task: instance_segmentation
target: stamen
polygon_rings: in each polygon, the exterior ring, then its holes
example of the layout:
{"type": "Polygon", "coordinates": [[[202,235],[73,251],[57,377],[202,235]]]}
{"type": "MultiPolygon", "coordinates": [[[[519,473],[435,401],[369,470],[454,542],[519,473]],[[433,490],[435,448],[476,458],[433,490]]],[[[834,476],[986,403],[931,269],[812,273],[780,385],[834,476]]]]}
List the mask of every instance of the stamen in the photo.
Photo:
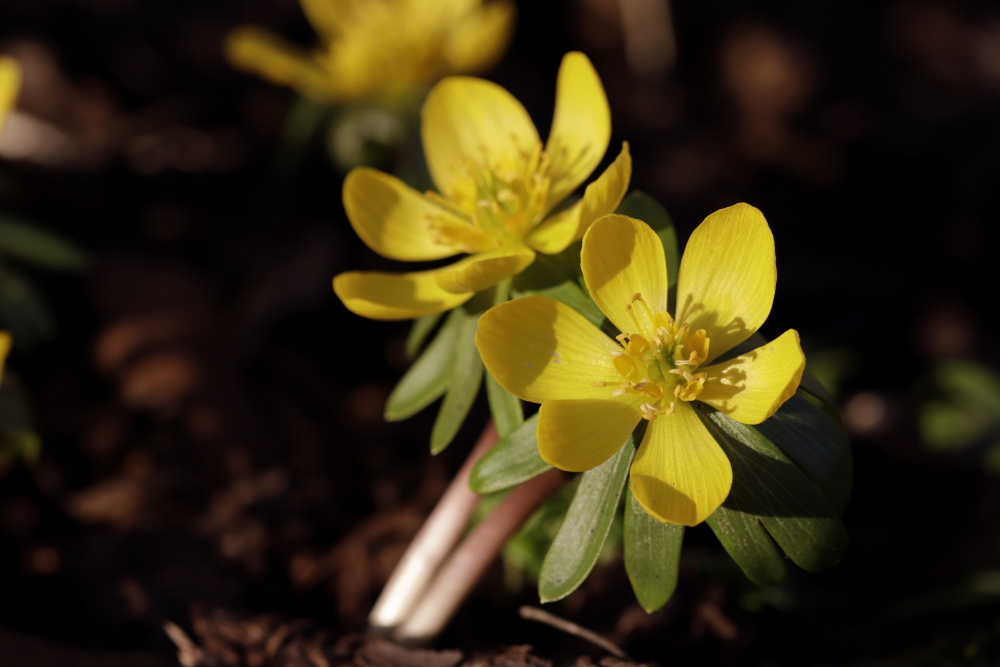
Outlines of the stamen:
{"type": "Polygon", "coordinates": [[[597,387],[605,387],[607,383],[599,381],[592,382],[592,386],[597,387]]]}

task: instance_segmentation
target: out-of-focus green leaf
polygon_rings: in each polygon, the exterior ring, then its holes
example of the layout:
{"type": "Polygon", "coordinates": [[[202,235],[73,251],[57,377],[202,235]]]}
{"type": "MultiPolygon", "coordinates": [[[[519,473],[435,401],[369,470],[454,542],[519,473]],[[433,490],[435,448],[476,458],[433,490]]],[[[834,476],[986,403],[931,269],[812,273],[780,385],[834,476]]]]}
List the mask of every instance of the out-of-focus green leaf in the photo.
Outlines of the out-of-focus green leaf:
{"type": "Polygon", "coordinates": [[[517,429],[505,437],[501,438],[477,463],[470,476],[470,488],[477,493],[483,494],[491,493],[513,487],[544,472],[552,467],[540,458],[536,439],[537,413],[529,418],[517,429]]]}
{"type": "Polygon", "coordinates": [[[625,568],[637,600],[648,613],[654,611],[666,604],[676,588],[684,527],[661,523],[647,514],[629,489],[625,505],[624,524],[624,558],[625,568]]]}
{"type": "Polygon", "coordinates": [[[33,418],[26,390],[19,376],[6,368],[0,388],[0,460],[20,459],[32,463],[36,462],[40,453],[41,441],[34,428],[33,418]]]}
{"type": "Polygon", "coordinates": [[[450,313],[437,335],[424,352],[413,364],[399,381],[387,400],[383,417],[388,421],[399,421],[410,417],[426,407],[445,393],[451,383],[456,345],[465,323],[465,317],[460,308],[450,313]]]}
{"type": "Polygon", "coordinates": [[[417,318],[414,320],[406,340],[405,349],[407,356],[411,359],[415,359],[424,342],[444,315],[442,313],[435,313],[417,318]]]}
{"type": "Polygon", "coordinates": [[[29,280],[6,264],[0,264],[0,323],[12,336],[14,346],[18,348],[31,347],[39,338],[48,338],[55,333],[55,325],[47,305],[41,294],[29,280]]]}
{"type": "Polygon", "coordinates": [[[984,444],[1000,436],[1000,379],[988,369],[978,364],[961,361],[950,361],[939,365],[932,373],[929,383],[930,398],[922,403],[917,422],[923,443],[932,451],[941,452],[964,449],[977,444],[984,444]]]}
{"type": "Polygon", "coordinates": [[[436,454],[442,451],[451,443],[469,412],[478,394],[485,370],[475,343],[475,334],[481,314],[492,305],[494,296],[491,289],[476,295],[472,299],[452,311],[460,314],[461,321],[453,348],[450,352],[451,379],[432,429],[430,447],[432,454],[436,454]]]}
{"type": "Polygon", "coordinates": [[[74,244],[54,233],[43,229],[35,224],[6,215],[0,214],[0,253],[18,261],[50,270],[61,271],[81,271],[89,269],[91,265],[91,258],[86,252],[74,244]]]}
{"type": "Polygon", "coordinates": [[[754,428],[775,445],[814,482],[818,485],[837,512],[842,514],[846,508],[850,497],[853,475],[852,455],[849,440],[844,430],[822,410],[797,394],[790,399],[770,418],[754,428]]]}
{"type": "Polygon", "coordinates": [[[543,562],[539,580],[539,594],[542,602],[550,602],[563,598],[574,590],[585,580],[599,557],[617,510],[635,449],[631,436],[626,444],[604,464],[582,474],[574,498],[561,526],[543,562]]]}
{"type": "Polygon", "coordinates": [[[668,275],[668,284],[673,290],[677,283],[680,254],[678,240],[673,222],[668,212],[656,199],[641,191],[636,190],[627,195],[618,208],[617,213],[641,220],[648,224],[657,234],[664,248],[668,275]]]}
{"type": "Polygon", "coordinates": [[[520,399],[503,389],[488,372],[486,378],[487,395],[491,413],[499,438],[504,438],[520,427],[524,422],[524,417],[520,399]]]}
{"type": "MultiPolygon", "coordinates": [[[[770,440],[754,427],[741,424],[706,406],[698,411],[706,425],[727,454],[733,469],[733,486],[723,507],[757,518],[792,562],[809,571],[820,571],[840,562],[848,543],[848,536],[836,510],[817,485],[770,440]]],[[[744,540],[757,539],[756,531],[747,531],[744,540]]]]}
{"type": "Polygon", "coordinates": [[[393,162],[398,150],[406,141],[407,130],[405,118],[393,110],[385,107],[369,105],[356,105],[348,107],[341,107],[328,127],[327,145],[330,156],[335,164],[343,171],[360,166],[367,166],[387,168],[393,162]]]}

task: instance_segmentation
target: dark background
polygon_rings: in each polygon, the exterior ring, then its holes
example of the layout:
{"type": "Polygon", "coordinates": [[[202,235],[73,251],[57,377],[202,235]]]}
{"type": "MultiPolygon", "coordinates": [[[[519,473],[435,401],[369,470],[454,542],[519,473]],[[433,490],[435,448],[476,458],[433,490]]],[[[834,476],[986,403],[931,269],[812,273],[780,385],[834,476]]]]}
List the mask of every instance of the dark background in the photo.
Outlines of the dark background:
{"type": "MultiPolygon", "coordinates": [[[[253,22],[306,46],[314,40],[295,0],[6,0],[0,4],[0,49],[21,61],[26,82],[0,148],[0,211],[58,233],[92,253],[93,269],[83,273],[24,270],[50,306],[55,331],[18,344],[7,369],[26,386],[43,445],[37,464],[8,461],[0,469],[0,649],[28,664],[176,664],[162,623],[175,622],[205,648],[246,645],[254,628],[294,629],[307,642],[325,630],[328,642],[363,630],[366,614],[393,564],[469,448],[487,414],[480,404],[455,445],[435,458],[426,451],[434,410],[394,425],[381,420],[383,401],[408,363],[402,348],[408,325],[366,321],[345,311],[329,288],[333,274],[389,265],[354,238],[339,201],[343,169],[331,160],[325,126],[296,144],[289,115],[304,108],[293,93],[231,68],[220,48],[229,29],[253,22]]],[[[1000,659],[1000,495],[995,464],[1000,409],[989,408],[998,360],[995,256],[1000,185],[1000,9],[992,3],[935,1],[672,2],[672,30],[659,34],[653,21],[625,22],[614,0],[522,2],[511,48],[488,77],[518,96],[546,134],[559,62],[568,49],[586,52],[603,78],[612,110],[613,136],[606,165],[626,139],[635,158],[632,186],[656,196],[672,214],[682,241],[709,212],[742,200],[761,208],[777,237],[779,282],[766,334],[798,328],[812,368],[834,392],[855,446],[855,492],[844,519],[853,540],[843,563],[824,573],[793,572],[783,585],[763,589],[746,582],[704,525],[687,533],[678,591],[665,609],[648,616],[635,604],[619,560],[602,567],[573,596],[548,608],[611,639],[637,659],[665,664],[834,665],[996,664],[1000,659]],[[941,446],[920,426],[929,400],[976,406],[985,397],[974,437],[941,446]],[[958,400],[934,379],[956,359],[975,365],[984,378],[958,400]]],[[[517,617],[517,605],[538,603],[531,587],[506,591],[497,565],[438,644],[470,653],[530,643],[538,657],[558,663],[601,653],[585,643],[517,617]]],[[[251,659],[216,648],[220,665],[251,659]]]]}

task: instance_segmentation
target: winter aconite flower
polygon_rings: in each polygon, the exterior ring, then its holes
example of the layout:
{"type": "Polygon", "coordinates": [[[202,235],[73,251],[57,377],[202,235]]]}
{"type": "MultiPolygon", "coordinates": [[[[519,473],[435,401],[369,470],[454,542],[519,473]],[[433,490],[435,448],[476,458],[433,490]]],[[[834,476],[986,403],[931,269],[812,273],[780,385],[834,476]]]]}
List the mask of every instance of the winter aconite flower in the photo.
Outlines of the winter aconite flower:
{"type": "Polygon", "coordinates": [[[514,23],[515,5],[508,0],[496,0],[484,4],[479,0],[300,0],[303,11],[320,39],[320,45],[311,52],[304,51],[261,29],[249,27],[237,29],[227,40],[227,53],[233,63],[279,84],[288,85],[302,94],[324,102],[339,103],[376,98],[388,100],[420,94],[445,75],[482,72],[498,60],[506,47],[514,23]]]}
{"type": "Polygon", "coordinates": [[[805,364],[797,333],[790,329],[774,341],[726,361],[712,362],[753,334],[768,316],[775,292],[776,272],[773,236],[763,216],[755,207],[739,204],[710,215],[692,234],[680,264],[675,307],[669,310],[665,255],[657,235],[644,222],[613,214],[594,222],[584,237],[581,260],[584,278],[594,301],[620,333],[613,340],[565,304],[541,297],[518,298],[489,310],[480,319],[477,344],[487,369],[506,390],[527,401],[541,403],[536,439],[543,460],[567,471],[584,471],[600,465],[621,447],[642,418],[649,422],[630,472],[632,492],[647,512],[662,522],[694,526],[709,516],[729,495],[733,473],[726,455],[699,418],[693,402],[700,401],[745,424],[760,424],[796,392],[805,364]]]}
{"type": "Polygon", "coordinates": [[[525,108],[503,88],[484,80],[462,77],[446,78],[430,91],[422,111],[422,139],[430,173],[439,191],[420,193],[393,176],[370,168],[358,168],[349,173],[343,185],[344,207],[356,232],[369,247],[385,257],[403,261],[422,261],[469,255],[443,268],[400,274],[364,272],[343,273],[334,279],[334,290],[350,311],[373,319],[407,319],[447,310],[466,302],[473,294],[523,270],[535,260],[536,252],[557,253],[582,236],[591,222],[615,209],[626,192],[631,173],[631,161],[626,144],[618,157],[573,206],[553,212],[555,207],[571,194],[602,160],[610,138],[610,113],[603,87],[589,60],[581,53],[566,54],[559,72],[553,124],[544,147],[525,108]]]}
{"type": "Polygon", "coordinates": [[[17,61],[7,56],[0,56],[0,132],[2,132],[7,116],[14,107],[21,84],[21,69],[17,61]]]}

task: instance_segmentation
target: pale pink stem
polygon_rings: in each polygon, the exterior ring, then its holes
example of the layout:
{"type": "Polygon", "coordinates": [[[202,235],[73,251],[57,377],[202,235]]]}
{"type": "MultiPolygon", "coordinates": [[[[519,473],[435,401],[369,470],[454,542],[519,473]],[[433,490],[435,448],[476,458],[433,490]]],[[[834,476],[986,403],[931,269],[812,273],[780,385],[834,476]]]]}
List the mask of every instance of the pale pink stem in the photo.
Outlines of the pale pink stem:
{"type": "Polygon", "coordinates": [[[369,628],[376,632],[384,632],[400,625],[410,613],[412,607],[427,587],[432,577],[464,531],[480,497],[469,489],[469,479],[472,469],[485,452],[497,442],[497,433],[491,420],[486,426],[472,451],[444,494],[413,540],[388,581],[369,616],[369,628]]]}
{"type": "Polygon", "coordinates": [[[518,530],[543,501],[566,480],[566,473],[552,469],[518,486],[485,518],[471,531],[439,569],[434,579],[404,622],[396,629],[394,636],[398,641],[413,644],[422,644],[430,641],[442,630],[510,536],[518,530]]]}

